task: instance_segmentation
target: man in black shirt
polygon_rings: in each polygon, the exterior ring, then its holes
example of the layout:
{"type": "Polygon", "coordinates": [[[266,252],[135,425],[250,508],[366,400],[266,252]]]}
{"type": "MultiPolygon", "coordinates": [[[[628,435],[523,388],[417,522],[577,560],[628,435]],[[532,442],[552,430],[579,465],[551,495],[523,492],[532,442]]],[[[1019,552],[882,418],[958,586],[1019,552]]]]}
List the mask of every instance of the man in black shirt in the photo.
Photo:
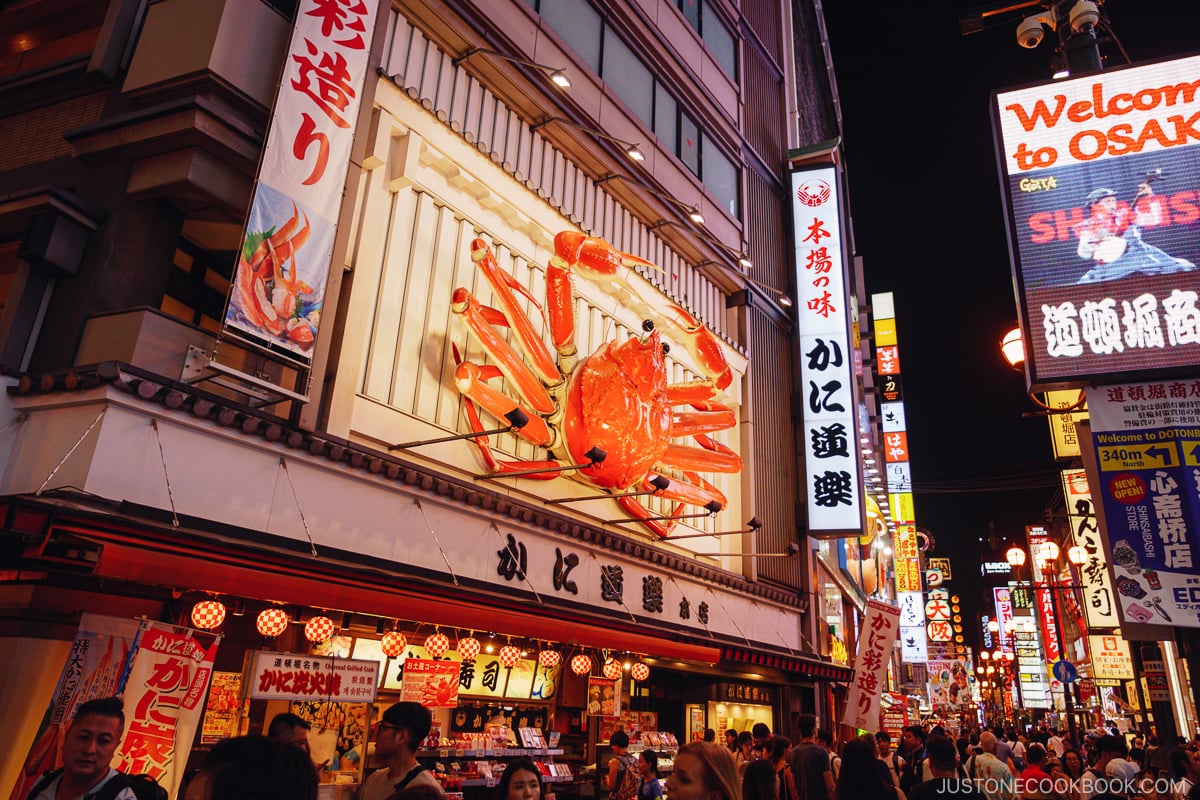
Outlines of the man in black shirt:
{"type": "Polygon", "coordinates": [[[967,779],[959,777],[957,771],[957,754],[955,746],[946,736],[932,734],[925,739],[925,747],[932,779],[917,785],[907,794],[908,800],[933,800],[937,798],[967,798],[971,800],[985,800],[985,796],[967,779]]]}

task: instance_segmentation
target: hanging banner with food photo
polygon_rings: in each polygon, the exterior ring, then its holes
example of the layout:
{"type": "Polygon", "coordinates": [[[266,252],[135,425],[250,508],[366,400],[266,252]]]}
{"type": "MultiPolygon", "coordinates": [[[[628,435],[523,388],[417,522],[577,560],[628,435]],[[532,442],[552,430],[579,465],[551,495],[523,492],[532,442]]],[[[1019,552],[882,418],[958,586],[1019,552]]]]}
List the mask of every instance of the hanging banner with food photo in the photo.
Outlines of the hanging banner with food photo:
{"type": "Polygon", "coordinates": [[[274,109],[235,271],[224,322],[225,328],[254,343],[308,364],[317,335],[362,89],[366,77],[378,3],[334,4],[313,0],[301,0],[274,109]]]}

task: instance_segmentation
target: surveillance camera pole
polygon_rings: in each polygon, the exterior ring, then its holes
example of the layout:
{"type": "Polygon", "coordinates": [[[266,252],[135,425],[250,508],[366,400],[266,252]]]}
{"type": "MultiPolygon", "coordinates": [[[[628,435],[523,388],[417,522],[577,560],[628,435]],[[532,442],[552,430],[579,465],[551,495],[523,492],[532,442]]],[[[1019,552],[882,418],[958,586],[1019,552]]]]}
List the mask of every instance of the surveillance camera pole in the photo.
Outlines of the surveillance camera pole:
{"type": "MultiPolygon", "coordinates": [[[[1103,67],[1093,22],[1088,21],[1078,25],[1069,10],[1066,14],[1059,13],[1060,22],[1058,28],[1061,34],[1061,44],[1071,76],[1101,71],[1103,67]]],[[[1069,9],[1075,4],[1075,0],[1068,0],[1059,6],[1069,9]]]]}

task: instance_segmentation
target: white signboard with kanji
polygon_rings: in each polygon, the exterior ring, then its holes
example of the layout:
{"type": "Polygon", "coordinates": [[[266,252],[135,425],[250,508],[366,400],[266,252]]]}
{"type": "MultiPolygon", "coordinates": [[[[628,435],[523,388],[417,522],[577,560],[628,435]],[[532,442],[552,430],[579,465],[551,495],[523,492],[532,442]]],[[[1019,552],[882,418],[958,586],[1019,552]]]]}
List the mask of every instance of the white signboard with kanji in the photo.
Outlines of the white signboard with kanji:
{"type": "Polygon", "coordinates": [[[843,723],[854,728],[873,731],[878,729],[882,693],[886,687],[886,674],[892,650],[899,632],[899,608],[872,599],[868,605],[859,641],[859,648],[855,663],[854,679],[849,691],[843,723]]]}
{"type": "Polygon", "coordinates": [[[849,310],[854,308],[847,298],[837,172],[833,166],[795,172],[791,177],[796,248],[795,263],[799,300],[797,311],[800,346],[809,533],[820,536],[860,536],[864,524],[854,414],[856,408],[853,349],[850,340],[849,310]]]}

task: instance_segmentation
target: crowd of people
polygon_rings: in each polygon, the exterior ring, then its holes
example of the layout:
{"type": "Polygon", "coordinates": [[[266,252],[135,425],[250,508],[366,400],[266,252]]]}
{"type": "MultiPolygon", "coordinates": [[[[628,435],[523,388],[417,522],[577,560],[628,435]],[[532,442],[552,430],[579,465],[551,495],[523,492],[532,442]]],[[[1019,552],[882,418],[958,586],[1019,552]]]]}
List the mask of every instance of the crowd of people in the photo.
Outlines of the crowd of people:
{"type": "MultiPolygon", "coordinates": [[[[1157,747],[1139,735],[1128,739],[1114,730],[1094,729],[1075,743],[1065,732],[1043,727],[1019,734],[1012,728],[997,727],[959,731],[913,725],[904,728],[897,749],[887,731],[860,735],[835,746],[831,734],[819,729],[814,715],[799,718],[797,745],[761,726],[748,733],[727,732],[727,746],[715,748],[728,756],[709,751],[707,775],[718,775],[717,761],[740,774],[740,792],[706,794],[706,800],[925,800],[954,796],[984,800],[1200,800],[1200,736],[1190,742],[1182,739],[1157,747]]],[[[676,799],[668,779],[668,800],[676,799]]]]}

